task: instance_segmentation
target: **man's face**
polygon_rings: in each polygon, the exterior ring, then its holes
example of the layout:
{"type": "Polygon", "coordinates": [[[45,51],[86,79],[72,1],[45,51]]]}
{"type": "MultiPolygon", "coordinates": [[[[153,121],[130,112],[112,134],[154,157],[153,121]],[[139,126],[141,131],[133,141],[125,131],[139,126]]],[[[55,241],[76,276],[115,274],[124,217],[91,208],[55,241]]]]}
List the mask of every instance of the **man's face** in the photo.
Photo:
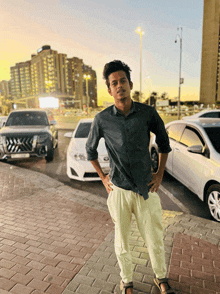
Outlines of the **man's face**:
{"type": "Polygon", "coordinates": [[[133,87],[133,83],[131,82],[129,83],[128,79],[125,72],[121,70],[119,71],[113,72],[113,73],[109,75],[109,83],[110,85],[108,89],[109,94],[114,97],[115,101],[116,102],[123,101],[128,98],[130,98],[130,91],[131,91],[133,87]]]}

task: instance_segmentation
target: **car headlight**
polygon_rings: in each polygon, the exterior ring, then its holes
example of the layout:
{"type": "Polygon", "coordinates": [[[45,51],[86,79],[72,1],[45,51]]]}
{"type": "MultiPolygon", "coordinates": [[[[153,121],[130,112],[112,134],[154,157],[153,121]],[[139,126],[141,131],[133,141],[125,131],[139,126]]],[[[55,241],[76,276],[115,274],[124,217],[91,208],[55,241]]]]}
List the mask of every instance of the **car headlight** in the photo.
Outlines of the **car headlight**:
{"type": "Polygon", "coordinates": [[[73,158],[77,161],[87,161],[87,156],[85,154],[81,153],[73,153],[73,158]]]}
{"type": "Polygon", "coordinates": [[[41,134],[39,135],[38,136],[38,143],[43,143],[44,142],[49,138],[48,134],[41,134]]]}

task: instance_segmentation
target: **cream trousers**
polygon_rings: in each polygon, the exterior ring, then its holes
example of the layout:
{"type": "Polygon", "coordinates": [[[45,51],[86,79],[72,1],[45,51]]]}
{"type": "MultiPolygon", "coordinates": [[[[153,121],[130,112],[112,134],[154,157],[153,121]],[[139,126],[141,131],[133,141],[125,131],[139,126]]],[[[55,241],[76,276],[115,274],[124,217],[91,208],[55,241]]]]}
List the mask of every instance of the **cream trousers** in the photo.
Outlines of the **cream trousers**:
{"type": "Polygon", "coordinates": [[[133,277],[132,260],[132,256],[130,251],[129,240],[131,228],[132,213],[135,215],[139,231],[148,249],[153,271],[158,279],[165,278],[166,274],[165,256],[163,238],[162,214],[162,210],[159,195],[155,192],[153,193],[149,192],[149,198],[146,200],[140,195],[129,190],[125,190],[114,185],[112,185],[113,190],[109,194],[107,201],[108,208],[112,219],[115,225],[115,251],[121,272],[120,273],[122,280],[126,283],[131,282],[133,277]]]}

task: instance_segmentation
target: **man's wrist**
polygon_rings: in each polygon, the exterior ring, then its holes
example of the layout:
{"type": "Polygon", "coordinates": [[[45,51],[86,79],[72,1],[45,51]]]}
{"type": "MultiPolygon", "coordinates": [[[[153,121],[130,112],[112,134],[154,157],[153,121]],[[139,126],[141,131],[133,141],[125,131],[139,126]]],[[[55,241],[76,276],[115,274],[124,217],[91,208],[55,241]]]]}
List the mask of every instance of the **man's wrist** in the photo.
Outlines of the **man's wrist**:
{"type": "Polygon", "coordinates": [[[158,176],[163,177],[164,173],[164,170],[158,170],[156,173],[158,176]]]}

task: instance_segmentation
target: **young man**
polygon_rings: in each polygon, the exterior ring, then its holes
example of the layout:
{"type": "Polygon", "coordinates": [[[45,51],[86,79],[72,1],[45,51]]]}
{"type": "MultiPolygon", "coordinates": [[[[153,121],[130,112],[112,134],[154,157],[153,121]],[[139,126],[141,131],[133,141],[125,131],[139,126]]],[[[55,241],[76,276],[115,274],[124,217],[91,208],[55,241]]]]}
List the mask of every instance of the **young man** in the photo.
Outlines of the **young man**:
{"type": "Polygon", "coordinates": [[[115,251],[121,272],[121,289],[123,294],[132,294],[133,290],[132,275],[133,277],[132,264],[132,257],[130,252],[129,241],[132,213],[135,215],[138,227],[148,249],[152,265],[156,278],[154,279],[155,283],[163,294],[170,293],[174,293],[170,287],[166,278],[165,254],[164,252],[162,218],[162,210],[159,197],[157,192],[162,180],[168,154],[171,150],[168,137],[162,120],[154,108],[147,105],[132,101],[130,94],[133,86],[130,76],[130,68],[125,64],[117,60],[106,64],[104,68],[103,75],[107,85],[109,94],[114,98],[115,104],[97,114],[93,122],[86,145],[87,155],[100,177],[109,195],[107,202],[110,214],[115,225],[115,251]],[[98,159],[97,147],[101,137],[104,137],[110,161],[110,175],[105,175],[100,166],[98,159]],[[160,155],[159,158],[159,167],[157,173],[151,173],[151,161],[149,151],[150,132],[155,133],[160,155]]]}

